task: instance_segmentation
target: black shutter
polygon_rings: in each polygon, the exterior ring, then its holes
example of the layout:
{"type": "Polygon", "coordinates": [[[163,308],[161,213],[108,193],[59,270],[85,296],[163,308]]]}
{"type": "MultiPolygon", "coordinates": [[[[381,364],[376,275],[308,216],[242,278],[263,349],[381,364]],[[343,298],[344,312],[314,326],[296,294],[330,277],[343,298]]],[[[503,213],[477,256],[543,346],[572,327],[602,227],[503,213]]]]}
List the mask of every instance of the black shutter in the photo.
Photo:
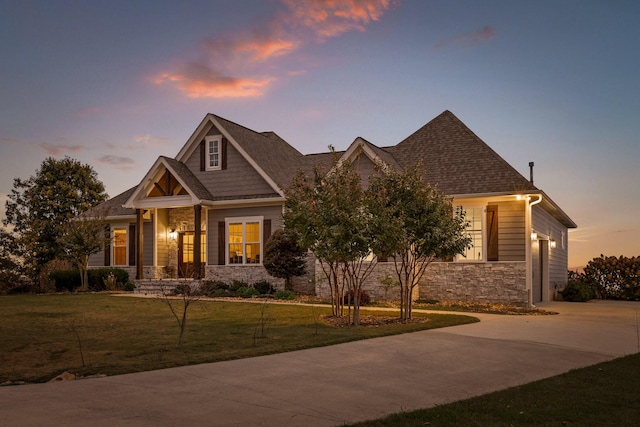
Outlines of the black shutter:
{"type": "Polygon", "coordinates": [[[224,169],[223,170],[227,169],[227,148],[228,146],[226,138],[222,138],[221,143],[221,169],[224,169]]]}
{"type": "Polygon", "coordinates": [[[271,219],[266,219],[264,220],[263,221],[263,247],[271,236],[271,219]]]}
{"type": "Polygon", "coordinates": [[[499,261],[498,229],[498,205],[487,205],[487,214],[486,218],[487,228],[487,257],[488,261],[499,261]]]}
{"type": "Polygon", "coordinates": [[[129,266],[136,266],[136,250],[135,252],[136,246],[136,232],[135,234],[136,227],[134,223],[129,225],[128,237],[129,251],[128,249],[129,255],[129,266]]]}
{"type": "Polygon", "coordinates": [[[104,258],[104,266],[110,266],[110,252],[111,246],[110,244],[111,240],[110,231],[110,227],[111,226],[107,225],[104,227],[105,237],[104,258]]]}
{"type": "Polygon", "coordinates": [[[225,258],[225,221],[219,221],[218,224],[218,265],[226,265],[225,258]]]}
{"type": "Polygon", "coordinates": [[[205,172],[206,168],[206,153],[205,140],[202,140],[200,144],[200,170],[205,172]]]}

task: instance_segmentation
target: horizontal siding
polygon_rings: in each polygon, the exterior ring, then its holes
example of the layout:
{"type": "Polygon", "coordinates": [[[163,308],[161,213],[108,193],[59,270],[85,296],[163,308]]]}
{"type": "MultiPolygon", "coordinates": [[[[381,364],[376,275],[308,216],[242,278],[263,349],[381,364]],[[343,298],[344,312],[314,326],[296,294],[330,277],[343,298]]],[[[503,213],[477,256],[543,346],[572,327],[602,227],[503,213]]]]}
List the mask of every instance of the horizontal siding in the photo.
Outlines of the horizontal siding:
{"type": "Polygon", "coordinates": [[[556,284],[563,286],[567,283],[568,257],[568,237],[567,228],[561,224],[539,206],[535,205],[532,211],[532,225],[534,230],[539,233],[549,236],[549,240],[556,240],[556,248],[549,248],[549,283],[552,288],[556,284]],[[562,247],[563,237],[564,232],[564,248],[562,247]]]}
{"type": "Polygon", "coordinates": [[[512,202],[490,202],[489,205],[498,205],[498,235],[499,261],[525,261],[525,246],[526,242],[525,235],[525,205],[524,201],[514,201],[512,202]]]}
{"type": "Polygon", "coordinates": [[[274,206],[242,208],[224,209],[210,209],[208,212],[208,231],[207,242],[208,264],[213,265],[218,264],[218,222],[223,221],[227,218],[242,217],[263,216],[265,220],[271,220],[271,231],[273,232],[275,229],[282,228],[283,224],[282,213],[282,205],[274,206]]]}
{"type": "MultiPolygon", "coordinates": [[[[227,153],[227,160],[226,169],[222,170],[208,171],[200,171],[200,148],[195,149],[185,164],[211,193],[214,197],[231,198],[236,197],[262,195],[276,192],[240,154],[229,141],[226,145],[227,153]]],[[[210,135],[215,135],[215,127],[213,133],[209,132],[210,135]]]]}
{"type": "Polygon", "coordinates": [[[144,254],[143,259],[143,266],[153,266],[154,237],[153,226],[153,222],[145,221],[143,225],[143,250],[144,254]]]}

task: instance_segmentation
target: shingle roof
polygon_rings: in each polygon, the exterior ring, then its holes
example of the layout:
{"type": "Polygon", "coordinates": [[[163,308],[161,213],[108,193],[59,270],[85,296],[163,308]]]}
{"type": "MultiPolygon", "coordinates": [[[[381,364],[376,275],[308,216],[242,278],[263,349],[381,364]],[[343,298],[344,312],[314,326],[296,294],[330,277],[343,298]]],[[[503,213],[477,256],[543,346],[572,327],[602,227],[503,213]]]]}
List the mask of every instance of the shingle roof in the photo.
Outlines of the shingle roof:
{"type": "Polygon", "coordinates": [[[135,209],[124,208],[123,205],[126,201],[133,193],[137,189],[137,185],[92,208],[83,214],[90,217],[95,216],[104,216],[108,217],[119,216],[135,216],[135,209]]]}
{"type": "Polygon", "coordinates": [[[289,184],[295,172],[303,161],[304,156],[292,146],[285,141],[274,132],[265,132],[259,133],[218,116],[213,115],[223,127],[269,177],[281,188],[286,188],[289,184]]]}
{"type": "Polygon", "coordinates": [[[174,172],[178,175],[177,178],[181,179],[185,184],[194,194],[199,200],[213,200],[213,197],[210,192],[195,176],[189,168],[183,163],[170,157],[161,156],[161,159],[166,162],[168,166],[172,168],[174,172]]]}
{"type": "Polygon", "coordinates": [[[403,167],[412,167],[420,159],[426,173],[426,178],[429,183],[438,185],[439,189],[449,195],[536,191],[538,189],[518,172],[478,137],[450,111],[445,111],[394,147],[387,149],[403,167]]]}

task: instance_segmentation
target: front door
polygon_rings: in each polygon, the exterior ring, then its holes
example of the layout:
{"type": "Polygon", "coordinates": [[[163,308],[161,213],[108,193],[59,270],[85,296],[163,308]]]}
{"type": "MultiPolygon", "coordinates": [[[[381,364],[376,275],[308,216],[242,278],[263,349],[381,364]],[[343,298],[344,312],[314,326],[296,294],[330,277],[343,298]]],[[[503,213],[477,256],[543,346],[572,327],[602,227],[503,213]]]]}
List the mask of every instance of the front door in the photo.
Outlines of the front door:
{"type": "MultiPolygon", "coordinates": [[[[184,232],[180,232],[178,236],[178,276],[181,278],[189,278],[193,277],[194,255],[194,231],[186,231],[184,232]]],[[[206,234],[203,230],[201,234],[201,262],[203,267],[206,259],[206,234]]]]}

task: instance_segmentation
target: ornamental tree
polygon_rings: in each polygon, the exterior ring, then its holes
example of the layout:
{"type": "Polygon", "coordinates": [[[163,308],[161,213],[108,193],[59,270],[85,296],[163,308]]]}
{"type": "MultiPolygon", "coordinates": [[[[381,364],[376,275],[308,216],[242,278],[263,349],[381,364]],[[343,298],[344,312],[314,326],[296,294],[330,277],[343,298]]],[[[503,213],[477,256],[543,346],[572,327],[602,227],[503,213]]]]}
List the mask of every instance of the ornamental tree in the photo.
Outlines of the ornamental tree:
{"type": "Polygon", "coordinates": [[[276,229],[265,244],[263,265],[269,274],[274,277],[285,279],[285,290],[292,290],[291,279],[293,277],[305,275],[306,260],[305,259],[306,253],[305,249],[300,246],[297,238],[291,231],[282,229],[276,229]]]}
{"type": "Polygon", "coordinates": [[[452,200],[425,182],[419,164],[414,167],[400,172],[388,169],[369,180],[370,205],[369,209],[377,227],[384,227],[389,231],[379,236],[380,240],[375,243],[379,246],[378,253],[391,256],[400,288],[400,317],[404,320],[411,319],[414,290],[424,275],[427,268],[434,260],[446,259],[462,253],[470,245],[470,238],[465,235],[466,222],[463,213],[453,214],[452,200]]]}

